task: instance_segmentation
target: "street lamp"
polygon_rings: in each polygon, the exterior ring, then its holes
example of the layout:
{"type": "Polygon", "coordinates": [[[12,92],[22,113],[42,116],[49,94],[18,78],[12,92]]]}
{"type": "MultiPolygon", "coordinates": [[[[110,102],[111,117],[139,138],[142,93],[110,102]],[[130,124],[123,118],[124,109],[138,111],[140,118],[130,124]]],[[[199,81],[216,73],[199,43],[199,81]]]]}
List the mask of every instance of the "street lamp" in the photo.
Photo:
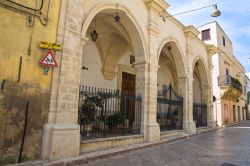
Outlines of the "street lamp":
{"type": "Polygon", "coordinates": [[[167,12],[166,11],[162,11],[165,13],[160,15],[160,16],[163,20],[165,23],[166,18],[175,16],[185,14],[187,13],[196,11],[210,7],[214,7],[214,9],[211,13],[212,18],[213,17],[217,17],[221,15],[220,9],[219,11],[217,5],[218,4],[214,4],[210,5],[194,9],[178,13],[171,15],[165,16],[163,15],[167,12]]]}
{"type": "Polygon", "coordinates": [[[221,13],[218,9],[216,4],[214,4],[214,10],[211,14],[212,17],[217,17],[221,15],[221,13]]]}

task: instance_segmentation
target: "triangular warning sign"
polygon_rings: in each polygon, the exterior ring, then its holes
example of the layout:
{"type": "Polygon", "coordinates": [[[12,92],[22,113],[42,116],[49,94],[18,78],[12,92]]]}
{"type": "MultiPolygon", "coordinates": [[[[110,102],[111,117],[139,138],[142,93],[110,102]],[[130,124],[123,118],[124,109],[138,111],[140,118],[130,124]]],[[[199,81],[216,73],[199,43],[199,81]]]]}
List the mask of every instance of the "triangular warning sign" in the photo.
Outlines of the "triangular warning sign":
{"type": "Polygon", "coordinates": [[[41,66],[50,67],[57,67],[57,63],[54,57],[54,55],[53,51],[49,50],[47,53],[42,59],[39,63],[41,66]]]}

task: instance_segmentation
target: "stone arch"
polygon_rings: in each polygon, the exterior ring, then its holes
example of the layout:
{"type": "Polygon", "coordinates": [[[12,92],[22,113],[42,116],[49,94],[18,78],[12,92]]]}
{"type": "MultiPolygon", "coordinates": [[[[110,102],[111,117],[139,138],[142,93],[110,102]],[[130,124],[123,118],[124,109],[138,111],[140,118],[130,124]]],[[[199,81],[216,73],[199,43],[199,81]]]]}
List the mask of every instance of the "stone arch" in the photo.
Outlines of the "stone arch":
{"type": "Polygon", "coordinates": [[[95,6],[88,14],[88,15],[83,23],[81,32],[82,36],[86,37],[87,32],[88,28],[90,25],[95,16],[102,11],[107,10],[116,10],[124,12],[129,19],[135,27],[136,32],[138,32],[138,35],[137,33],[133,34],[132,39],[133,45],[139,44],[140,45],[139,48],[141,49],[136,49],[135,52],[136,56],[137,54],[137,59],[135,60],[139,63],[140,62],[148,62],[149,58],[149,55],[147,47],[146,40],[141,27],[140,27],[139,23],[133,15],[131,11],[125,6],[121,4],[113,3],[105,3],[105,2],[95,6]],[[140,40],[139,42],[137,41],[140,40]]]}
{"type": "MultiPolygon", "coordinates": [[[[179,95],[183,96],[185,93],[185,88],[181,88],[183,83],[182,80],[187,77],[186,76],[187,69],[185,61],[185,55],[182,50],[178,41],[178,40],[172,37],[168,37],[164,39],[163,39],[157,51],[158,65],[162,64],[162,56],[164,52],[169,52],[171,56],[168,56],[168,58],[170,62],[167,66],[167,67],[171,72],[173,81],[169,81],[174,84],[172,84],[174,89],[179,95]],[[168,43],[171,47],[171,51],[168,51],[167,46],[168,43]]],[[[163,77],[159,75],[158,78],[163,77]]],[[[159,74],[161,73],[159,72],[158,72],[159,74]]]]}
{"type": "Polygon", "coordinates": [[[209,83],[209,75],[208,75],[209,73],[208,66],[207,66],[205,61],[203,57],[201,56],[197,56],[194,60],[192,64],[192,71],[196,70],[195,69],[196,66],[197,68],[197,62],[199,65],[199,72],[202,72],[200,80],[202,85],[203,86],[207,86],[211,85],[209,83]]]}
{"type": "Polygon", "coordinates": [[[175,59],[176,66],[183,66],[182,70],[181,68],[176,68],[177,70],[177,77],[186,77],[187,74],[185,73],[187,72],[186,69],[185,57],[182,49],[181,48],[179,43],[178,40],[172,37],[168,37],[164,39],[161,43],[158,49],[157,54],[158,61],[159,61],[160,55],[161,52],[163,48],[167,43],[171,43],[172,42],[176,47],[178,51],[179,55],[175,56],[174,57],[174,61],[175,59]]]}
{"type": "Polygon", "coordinates": [[[207,126],[208,124],[210,113],[210,102],[211,102],[209,76],[209,71],[205,61],[202,56],[197,56],[194,60],[192,65],[193,87],[193,119],[196,123],[197,128],[198,127],[207,126]]]}

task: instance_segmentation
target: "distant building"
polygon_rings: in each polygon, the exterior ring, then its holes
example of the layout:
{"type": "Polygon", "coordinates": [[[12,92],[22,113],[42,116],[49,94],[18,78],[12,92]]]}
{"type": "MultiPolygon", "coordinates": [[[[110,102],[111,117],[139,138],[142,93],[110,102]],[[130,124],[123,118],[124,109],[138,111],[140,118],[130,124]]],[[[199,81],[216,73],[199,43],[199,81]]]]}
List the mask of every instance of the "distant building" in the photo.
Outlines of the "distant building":
{"type": "Polygon", "coordinates": [[[246,74],[246,84],[247,82],[246,87],[247,101],[247,112],[246,110],[247,114],[247,119],[250,119],[250,115],[249,117],[250,113],[250,79],[246,74]]]}
{"type": "Polygon", "coordinates": [[[245,73],[245,69],[235,57],[233,54],[233,46],[231,41],[223,30],[217,22],[212,22],[201,26],[197,28],[201,32],[199,37],[207,44],[211,44],[215,45],[218,49],[218,54],[213,55],[212,59],[213,63],[212,77],[213,83],[213,93],[215,101],[214,102],[214,115],[218,126],[221,126],[235,123],[246,119],[246,94],[245,73]]]}

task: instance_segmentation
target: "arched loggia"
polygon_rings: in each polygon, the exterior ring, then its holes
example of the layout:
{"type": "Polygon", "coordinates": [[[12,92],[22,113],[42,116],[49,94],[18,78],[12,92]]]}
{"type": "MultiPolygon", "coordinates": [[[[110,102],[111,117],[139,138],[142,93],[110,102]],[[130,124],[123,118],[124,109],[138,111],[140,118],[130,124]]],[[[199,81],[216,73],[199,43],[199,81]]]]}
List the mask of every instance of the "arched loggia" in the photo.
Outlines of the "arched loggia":
{"type": "Polygon", "coordinates": [[[209,97],[209,88],[208,77],[208,73],[203,60],[200,58],[196,60],[193,66],[193,119],[197,127],[207,126],[208,117],[209,97]]]}
{"type": "Polygon", "coordinates": [[[160,52],[158,64],[159,66],[157,74],[157,88],[158,92],[157,107],[157,122],[159,123],[161,131],[168,130],[179,129],[183,129],[183,97],[181,97],[186,95],[181,93],[185,91],[185,87],[180,82],[180,78],[185,78],[185,66],[182,53],[178,46],[178,43],[174,41],[169,41],[163,45],[160,52]]]}
{"type": "Polygon", "coordinates": [[[144,41],[140,31],[137,27],[136,23],[124,8],[117,9],[113,4],[109,8],[99,8],[100,10],[93,10],[93,13],[88,16],[93,18],[90,20],[88,17],[85,22],[89,26],[83,25],[83,35],[89,38],[83,49],[82,60],[81,81],[80,102],[79,121],[81,128],[81,134],[84,139],[88,139],[100,137],[109,137],[123,135],[140,134],[142,117],[141,104],[141,99],[136,95],[141,93],[140,89],[142,89],[141,81],[145,73],[141,72],[135,64],[147,61],[144,41]],[[87,104],[92,104],[94,111],[93,115],[86,117],[86,113],[88,112],[87,104]],[[93,36],[94,32],[96,36],[93,36]]]}

